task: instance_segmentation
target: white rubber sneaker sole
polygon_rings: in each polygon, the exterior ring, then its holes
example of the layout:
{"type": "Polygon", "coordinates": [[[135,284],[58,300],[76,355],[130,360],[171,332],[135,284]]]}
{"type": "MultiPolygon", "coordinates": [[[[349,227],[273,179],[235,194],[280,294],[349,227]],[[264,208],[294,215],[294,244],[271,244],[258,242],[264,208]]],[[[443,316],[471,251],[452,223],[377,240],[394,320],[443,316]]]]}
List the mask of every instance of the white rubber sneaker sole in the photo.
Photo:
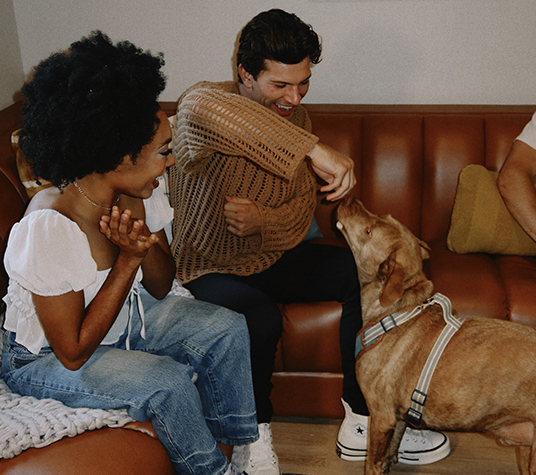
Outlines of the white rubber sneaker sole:
{"type": "Polygon", "coordinates": [[[444,459],[450,454],[450,442],[448,438],[445,434],[438,432],[437,434],[443,436],[443,441],[437,446],[429,450],[413,451],[407,451],[399,452],[398,457],[398,462],[408,465],[425,465],[434,463],[444,459]]]}
{"type": "MultiPolygon", "coordinates": [[[[443,436],[443,440],[440,445],[428,450],[412,451],[407,451],[399,452],[398,457],[398,462],[407,465],[426,465],[434,463],[444,459],[450,454],[450,443],[448,437],[442,433],[438,433],[443,436]]],[[[367,451],[349,448],[337,441],[336,446],[336,453],[343,460],[352,462],[364,462],[367,457],[367,451]]]]}
{"type": "Polygon", "coordinates": [[[337,440],[336,447],[336,452],[339,457],[344,460],[358,462],[366,460],[367,451],[365,450],[352,449],[343,445],[337,440]]]}

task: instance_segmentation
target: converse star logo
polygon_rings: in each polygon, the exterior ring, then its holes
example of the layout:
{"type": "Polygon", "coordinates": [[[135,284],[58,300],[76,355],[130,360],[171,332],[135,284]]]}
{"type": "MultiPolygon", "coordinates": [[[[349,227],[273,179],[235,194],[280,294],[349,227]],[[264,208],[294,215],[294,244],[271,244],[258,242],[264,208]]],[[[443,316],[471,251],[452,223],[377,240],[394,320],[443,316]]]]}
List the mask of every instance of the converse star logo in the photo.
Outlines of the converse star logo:
{"type": "Polygon", "coordinates": [[[355,432],[358,437],[365,437],[367,436],[366,431],[366,427],[360,424],[359,424],[355,426],[354,429],[355,432]]]}

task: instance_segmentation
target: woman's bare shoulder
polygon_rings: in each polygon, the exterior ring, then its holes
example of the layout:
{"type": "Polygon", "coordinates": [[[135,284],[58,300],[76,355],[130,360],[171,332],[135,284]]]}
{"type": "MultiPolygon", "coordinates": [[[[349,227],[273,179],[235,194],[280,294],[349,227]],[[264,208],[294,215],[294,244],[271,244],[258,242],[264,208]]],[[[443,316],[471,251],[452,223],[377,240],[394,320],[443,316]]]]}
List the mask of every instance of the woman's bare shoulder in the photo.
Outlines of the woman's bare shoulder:
{"type": "Polygon", "coordinates": [[[56,209],[56,205],[62,194],[62,193],[58,188],[54,187],[50,187],[44,189],[40,191],[32,198],[27,207],[26,214],[35,211],[43,209],[56,209]]]}

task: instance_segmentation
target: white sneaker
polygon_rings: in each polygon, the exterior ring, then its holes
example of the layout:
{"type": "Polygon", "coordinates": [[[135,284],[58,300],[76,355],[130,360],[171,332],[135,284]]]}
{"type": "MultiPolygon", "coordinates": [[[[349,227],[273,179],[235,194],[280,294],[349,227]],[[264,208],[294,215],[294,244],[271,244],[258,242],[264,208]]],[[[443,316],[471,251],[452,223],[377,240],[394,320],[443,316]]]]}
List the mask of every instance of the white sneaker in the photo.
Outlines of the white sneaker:
{"type": "Polygon", "coordinates": [[[450,452],[450,442],[447,436],[443,433],[431,430],[417,430],[406,428],[404,436],[401,442],[398,455],[398,459],[400,463],[411,465],[421,465],[430,464],[441,460],[447,457],[450,452]]]}
{"type": "Polygon", "coordinates": [[[345,412],[345,417],[340,427],[336,444],[336,451],[338,456],[344,460],[351,461],[365,461],[367,452],[368,424],[368,416],[359,415],[354,413],[348,404],[342,399],[341,399],[345,412]]]}
{"type": "Polygon", "coordinates": [[[271,427],[269,423],[263,423],[259,425],[259,439],[255,442],[251,444],[243,446],[235,446],[233,450],[232,462],[237,468],[239,472],[245,472],[249,475],[281,475],[278,460],[273,448],[271,427]]]}
{"type": "MultiPolygon", "coordinates": [[[[415,430],[407,428],[399,448],[398,459],[400,463],[411,465],[422,465],[434,463],[447,457],[450,452],[450,443],[448,437],[440,432],[429,430],[415,430]]],[[[353,461],[365,461],[367,451],[368,417],[353,413],[349,405],[341,399],[346,414],[339,430],[336,447],[337,455],[344,460],[353,461]]]]}

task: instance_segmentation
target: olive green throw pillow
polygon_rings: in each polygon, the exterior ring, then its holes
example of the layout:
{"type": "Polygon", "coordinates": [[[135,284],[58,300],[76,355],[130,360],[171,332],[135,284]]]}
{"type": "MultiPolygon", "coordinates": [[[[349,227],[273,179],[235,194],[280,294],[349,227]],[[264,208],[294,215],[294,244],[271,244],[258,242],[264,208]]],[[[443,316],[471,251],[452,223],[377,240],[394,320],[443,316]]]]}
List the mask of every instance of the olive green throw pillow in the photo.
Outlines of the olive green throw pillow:
{"type": "Polygon", "coordinates": [[[524,255],[536,255],[536,243],[522,229],[510,214],[498,190],[496,183],[498,173],[487,170],[483,165],[468,165],[460,173],[447,241],[448,249],[460,254],[481,252],[493,254],[524,255]]]}

